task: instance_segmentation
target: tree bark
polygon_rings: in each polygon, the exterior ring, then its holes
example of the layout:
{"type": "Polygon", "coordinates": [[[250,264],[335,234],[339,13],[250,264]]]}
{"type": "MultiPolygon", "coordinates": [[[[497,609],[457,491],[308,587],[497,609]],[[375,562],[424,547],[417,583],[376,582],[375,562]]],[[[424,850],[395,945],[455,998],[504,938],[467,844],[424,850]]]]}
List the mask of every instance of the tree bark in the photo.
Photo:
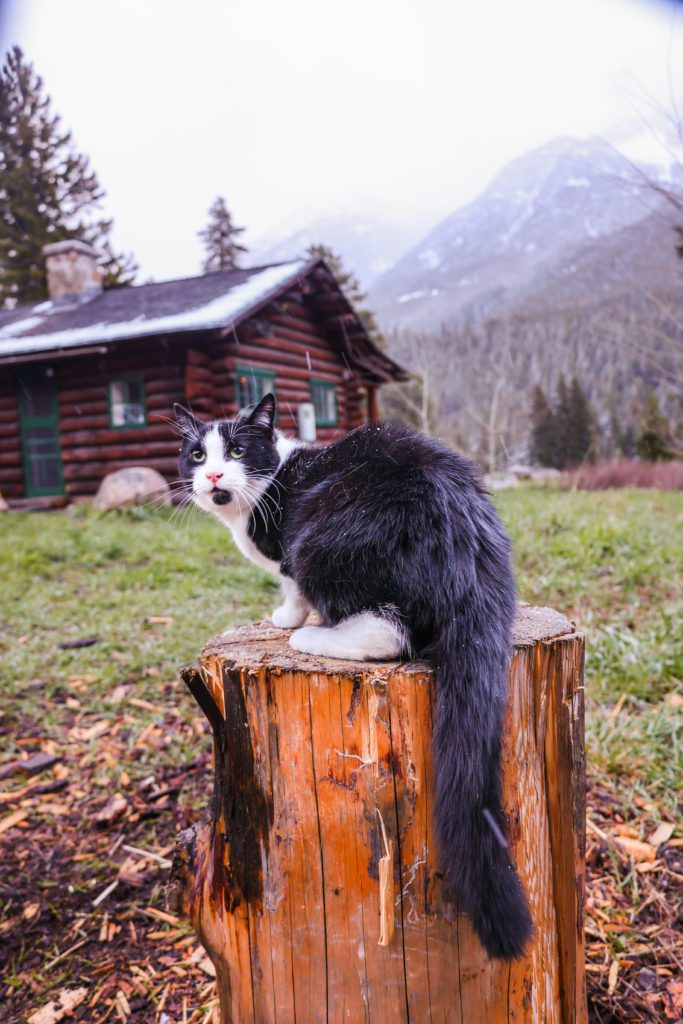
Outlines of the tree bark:
{"type": "Polygon", "coordinates": [[[207,644],[197,667],[184,670],[183,677],[211,725],[214,734],[215,776],[212,804],[203,822],[179,834],[171,886],[173,905],[190,919],[216,968],[223,1024],[312,1024],[316,1022],[363,1024],[500,1024],[513,1021],[570,1024],[586,1021],[583,951],[584,828],[583,639],[565,618],[549,609],[520,608],[516,625],[503,759],[504,795],[512,854],[528,894],[536,927],[526,956],[511,964],[490,961],[442,884],[432,818],[433,782],[430,744],[435,707],[434,678],[425,664],[343,662],[302,655],[288,647],[286,632],[264,623],[235,630],[207,644]]]}

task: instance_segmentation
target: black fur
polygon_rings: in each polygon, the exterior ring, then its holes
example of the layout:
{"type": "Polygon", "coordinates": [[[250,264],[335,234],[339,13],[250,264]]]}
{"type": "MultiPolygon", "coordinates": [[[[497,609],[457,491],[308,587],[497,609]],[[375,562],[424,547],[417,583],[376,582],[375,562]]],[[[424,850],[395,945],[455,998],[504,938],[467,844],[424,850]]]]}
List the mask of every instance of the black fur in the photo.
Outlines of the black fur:
{"type": "MultiPolygon", "coordinates": [[[[435,815],[444,875],[458,896],[460,906],[468,912],[489,955],[509,960],[521,954],[533,930],[524,892],[505,845],[506,824],[501,804],[500,773],[501,736],[507,695],[506,673],[515,600],[509,541],[471,463],[439,443],[400,426],[364,426],[324,448],[304,447],[295,450],[275,474],[265,500],[278,511],[266,517],[252,513],[248,530],[261,552],[281,563],[281,572],[294,578],[305,597],[330,625],[367,610],[398,617],[410,640],[405,654],[429,658],[436,670],[438,704],[434,736],[436,783],[435,815]]],[[[264,462],[260,444],[275,445],[257,432],[250,464],[264,462]]]]}

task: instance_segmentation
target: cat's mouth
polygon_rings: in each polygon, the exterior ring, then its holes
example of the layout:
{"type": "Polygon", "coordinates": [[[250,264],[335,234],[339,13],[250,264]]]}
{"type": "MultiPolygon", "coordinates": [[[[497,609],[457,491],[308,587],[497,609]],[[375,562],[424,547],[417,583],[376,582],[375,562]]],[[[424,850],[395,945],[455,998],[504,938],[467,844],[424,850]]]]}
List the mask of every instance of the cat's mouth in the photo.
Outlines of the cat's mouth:
{"type": "Polygon", "coordinates": [[[219,488],[213,488],[210,493],[213,503],[217,505],[225,505],[231,502],[232,496],[230,492],[219,488]]]}

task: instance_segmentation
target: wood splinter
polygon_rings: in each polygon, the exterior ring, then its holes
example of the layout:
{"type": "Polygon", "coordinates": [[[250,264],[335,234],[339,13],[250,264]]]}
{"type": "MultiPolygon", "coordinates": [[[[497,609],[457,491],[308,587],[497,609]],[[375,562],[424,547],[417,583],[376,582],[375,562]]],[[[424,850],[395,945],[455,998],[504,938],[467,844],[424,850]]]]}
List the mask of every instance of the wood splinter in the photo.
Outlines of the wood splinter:
{"type": "Polygon", "coordinates": [[[389,946],[394,935],[395,922],[394,917],[394,884],[393,843],[387,839],[386,828],[380,810],[376,809],[380,822],[385,853],[379,862],[380,933],[378,941],[379,946],[389,946]]]}

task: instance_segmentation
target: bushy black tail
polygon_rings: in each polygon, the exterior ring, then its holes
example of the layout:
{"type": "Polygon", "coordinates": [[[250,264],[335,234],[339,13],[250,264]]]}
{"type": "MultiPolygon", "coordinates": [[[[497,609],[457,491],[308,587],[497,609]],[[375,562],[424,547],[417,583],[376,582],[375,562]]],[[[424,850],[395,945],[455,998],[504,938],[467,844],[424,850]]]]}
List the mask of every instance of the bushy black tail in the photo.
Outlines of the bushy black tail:
{"type": "Polygon", "coordinates": [[[507,638],[496,629],[479,631],[466,614],[460,622],[457,614],[445,624],[428,653],[435,666],[437,685],[437,711],[434,735],[436,786],[435,816],[444,875],[457,894],[460,907],[469,914],[482,943],[491,958],[513,959],[521,954],[532,933],[532,921],[523,887],[509,857],[505,835],[506,825],[501,806],[500,769],[501,740],[506,700],[507,638]]]}

